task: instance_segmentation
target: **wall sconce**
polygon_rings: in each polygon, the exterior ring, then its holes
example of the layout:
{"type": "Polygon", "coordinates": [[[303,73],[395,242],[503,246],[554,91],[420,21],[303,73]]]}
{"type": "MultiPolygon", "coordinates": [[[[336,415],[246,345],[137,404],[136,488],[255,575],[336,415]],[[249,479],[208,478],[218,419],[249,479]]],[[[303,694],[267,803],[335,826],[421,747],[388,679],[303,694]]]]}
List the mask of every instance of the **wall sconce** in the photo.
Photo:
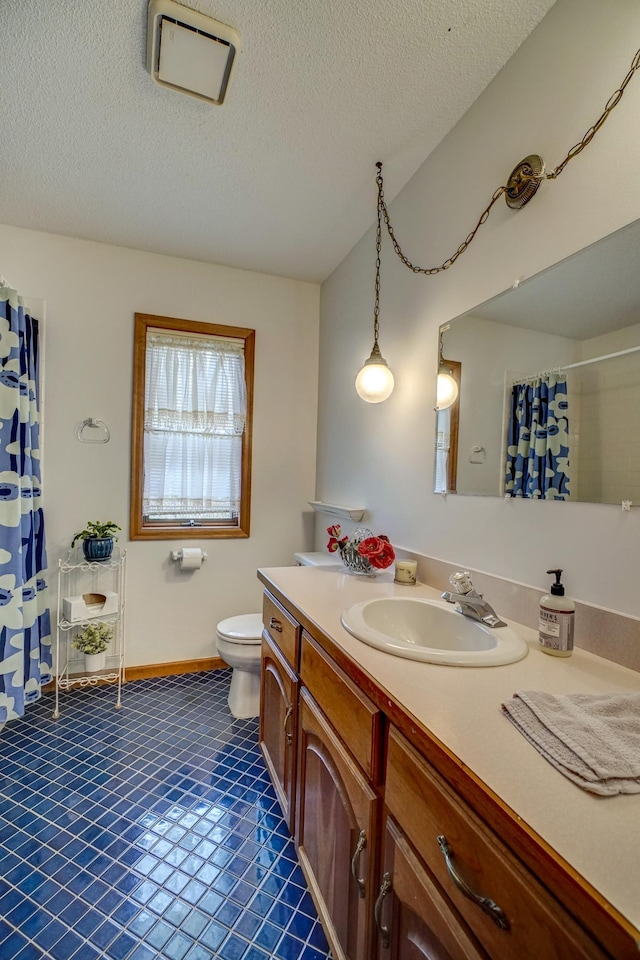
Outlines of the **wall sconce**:
{"type": "Polygon", "coordinates": [[[358,373],[355,381],[356,391],[363,400],[370,403],[378,403],[388,399],[394,388],[394,377],[386,361],[381,354],[378,341],[379,333],[379,320],[381,229],[382,199],[381,190],[381,162],[377,162],[378,174],[377,180],[378,186],[376,248],[375,291],[374,318],[374,341],[371,353],[358,373]]]}
{"type": "Polygon", "coordinates": [[[443,358],[443,334],[448,327],[447,325],[439,332],[439,357],[437,381],[436,404],[435,410],[437,411],[449,408],[456,400],[458,396],[459,390],[457,382],[454,377],[451,369],[447,366],[446,362],[443,358]]]}
{"type": "Polygon", "coordinates": [[[619,87],[608,100],[601,115],[586,132],[580,141],[573,146],[559,165],[547,172],[542,158],[535,154],[525,157],[511,172],[506,183],[495,190],[488,205],[481,215],[474,228],[451,256],[438,266],[421,267],[411,262],[402,250],[391,225],[388,210],[384,199],[383,186],[380,161],[376,164],[378,171],[376,178],[378,186],[378,223],[382,214],[389,235],[396,253],[405,266],[415,274],[435,275],[449,269],[468,248],[480,228],[487,220],[494,205],[503,195],[510,210],[519,210],[531,200],[543,182],[547,180],[556,180],[564,170],[568,163],[584,150],[589,144],[621,100],[627,86],[636,72],[640,70],[640,48],[634,55],[629,71],[619,87]]]}

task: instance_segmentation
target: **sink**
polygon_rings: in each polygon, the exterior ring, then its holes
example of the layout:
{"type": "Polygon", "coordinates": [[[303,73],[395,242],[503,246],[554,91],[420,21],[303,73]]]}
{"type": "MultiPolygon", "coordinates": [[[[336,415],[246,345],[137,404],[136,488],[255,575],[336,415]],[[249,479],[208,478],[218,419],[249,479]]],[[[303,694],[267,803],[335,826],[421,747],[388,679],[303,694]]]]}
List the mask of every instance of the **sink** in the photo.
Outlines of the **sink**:
{"type": "Polygon", "coordinates": [[[352,605],[342,613],[341,622],[345,629],[359,640],[393,655],[410,659],[457,666],[493,666],[514,662],[526,656],[528,649],[526,642],[509,626],[493,628],[460,614],[453,605],[443,601],[420,598],[391,597],[374,599],[352,605]]]}

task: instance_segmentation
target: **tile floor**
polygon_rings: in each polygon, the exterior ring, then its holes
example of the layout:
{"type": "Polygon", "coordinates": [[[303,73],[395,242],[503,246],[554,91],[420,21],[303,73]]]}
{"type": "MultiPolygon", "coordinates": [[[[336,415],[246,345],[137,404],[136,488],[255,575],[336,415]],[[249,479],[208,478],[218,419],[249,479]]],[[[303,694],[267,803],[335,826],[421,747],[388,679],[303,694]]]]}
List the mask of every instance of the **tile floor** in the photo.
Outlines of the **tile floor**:
{"type": "Polygon", "coordinates": [[[76,690],[63,695],[60,720],[52,722],[52,697],[48,695],[30,707],[24,719],[10,723],[0,734],[0,960],[154,960],[208,960],[213,957],[225,960],[327,960],[330,954],[257,745],[257,720],[234,721],[226,706],[230,670],[131,682],[123,690],[123,710],[114,710],[115,688],[76,690]]]}

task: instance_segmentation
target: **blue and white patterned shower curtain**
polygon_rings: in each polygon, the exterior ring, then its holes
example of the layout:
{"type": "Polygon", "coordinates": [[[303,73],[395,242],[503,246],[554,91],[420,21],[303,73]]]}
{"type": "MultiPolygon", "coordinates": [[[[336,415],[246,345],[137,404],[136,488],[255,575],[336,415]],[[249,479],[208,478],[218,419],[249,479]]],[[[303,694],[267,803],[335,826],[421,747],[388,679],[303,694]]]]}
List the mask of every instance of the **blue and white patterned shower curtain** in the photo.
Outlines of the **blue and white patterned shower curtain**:
{"type": "Polygon", "coordinates": [[[505,493],[515,497],[554,500],[570,500],[569,432],[567,383],[565,374],[548,373],[514,384],[512,391],[507,436],[507,449],[505,483],[505,493]]]}
{"type": "Polygon", "coordinates": [[[23,715],[27,704],[40,698],[41,685],[51,680],[51,634],[45,573],[47,564],[44,521],[41,503],[39,424],[39,338],[38,321],[29,316],[15,290],[0,285],[0,724],[23,715]]]}

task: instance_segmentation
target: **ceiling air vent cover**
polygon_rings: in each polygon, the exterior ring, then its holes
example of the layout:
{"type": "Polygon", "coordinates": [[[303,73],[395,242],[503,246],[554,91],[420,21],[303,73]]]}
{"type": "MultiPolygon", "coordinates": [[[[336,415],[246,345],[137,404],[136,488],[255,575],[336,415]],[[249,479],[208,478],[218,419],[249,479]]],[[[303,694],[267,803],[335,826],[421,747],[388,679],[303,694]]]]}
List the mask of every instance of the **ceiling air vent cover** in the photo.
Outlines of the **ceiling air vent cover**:
{"type": "Polygon", "coordinates": [[[147,67],[154,81],[159,84],[217,105],[222,104],[228,87],[231,71],[240,47],[240,36],[233,28],[170,0],[150,0],[148,10],[147,67]]]}

